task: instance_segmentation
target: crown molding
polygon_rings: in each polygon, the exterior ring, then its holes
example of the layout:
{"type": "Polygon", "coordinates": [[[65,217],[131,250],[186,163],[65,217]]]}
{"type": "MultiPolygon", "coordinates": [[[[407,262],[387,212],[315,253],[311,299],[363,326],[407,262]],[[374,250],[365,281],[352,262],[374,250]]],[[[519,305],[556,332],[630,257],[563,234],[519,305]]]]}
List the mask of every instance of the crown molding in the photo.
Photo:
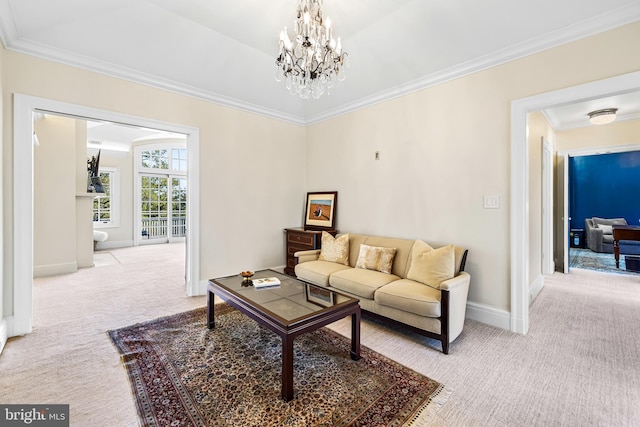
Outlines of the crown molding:
{"type": "Polygon", "coordinates": [[[538,37],[529,40],[487,55],[481,56],[466,62],[412,81],[341,106],[337,108],[325,111],[307,118],[307,124],[317,123],[326,120],[418,91],[430,87],[503,64],[571,42],[628,24],[635,22],[640,20],[640,4],[635,4],[619,8],[597,17],[585,20],[560,30],[538,37]]]}
{"type": "Polygon", "coordinates": [[[82,69],[152,87],[237,109],[301,125],[306,125],[304,118],[300,115],[291,114],[211,92],[153,75],[99,60],[52,47],[26,39],[18,39],[5,44],[6,49],[82,69]]]}
{"type": "Polygon", "coordinates": [[[134,70],[48,46],[25,39],[21,39],[13,18],[10,2],[0,0],[0,38],[7,49],[91,71],[165,90],[248,112],[262,115],[300,125],[308,125],[327,120],[455,79],[556,47],[566,43],[586,37],[640,20],[640,4],[635,3],[583,21],[562,29],[472,60],[394,87],[318,113],[305,116],[304,106],[299,114],[293,114],[254,104],[134,70]]]}

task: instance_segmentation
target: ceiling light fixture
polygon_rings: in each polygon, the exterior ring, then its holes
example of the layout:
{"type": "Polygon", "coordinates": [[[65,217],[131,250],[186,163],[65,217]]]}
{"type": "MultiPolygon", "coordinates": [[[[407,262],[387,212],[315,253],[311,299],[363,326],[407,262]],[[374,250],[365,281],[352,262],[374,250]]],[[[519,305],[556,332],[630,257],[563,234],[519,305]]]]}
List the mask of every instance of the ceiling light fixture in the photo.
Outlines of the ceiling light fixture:
{"type": "Polygon", "coordinates": [[[613,122],[616,118],[616,113],[618,109],[616,108],[608,108],[606,109],[602,109],[598,110],[588,113],[590,123],[594,125],[600,125],[607,124],[613,122]]]}
{"type": "Polygon", "coordinates": [[[327,94],[336,81],[344,81],[344,68],[348,56],[346,52],[342,51],[341,41],[339,37],[335,40],[332,35],[331,22],[329,18],[323,19],[321,8],[324,0],[299,0],[294,23],[295,38],[292,42],[288,35],[286,25],[281,32],[279,44],[280,50],[276,62],[277,67],[276,76],[277,81],[283,81],[292,94],[299,94],[301,98],[306,99],[310,97],[317,99],[327,90],[327,94]]]}

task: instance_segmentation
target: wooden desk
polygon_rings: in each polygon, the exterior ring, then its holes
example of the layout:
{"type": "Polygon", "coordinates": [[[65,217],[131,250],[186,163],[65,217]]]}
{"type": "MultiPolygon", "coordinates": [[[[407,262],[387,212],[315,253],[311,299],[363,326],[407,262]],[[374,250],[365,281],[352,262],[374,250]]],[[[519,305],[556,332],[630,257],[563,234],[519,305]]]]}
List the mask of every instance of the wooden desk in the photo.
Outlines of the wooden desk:
{"type": "Polygon", "coordinates": [[[619,268],[619,257],[620,253],[619,240],[627,240],[640,241],[640,227],[615,225],[613,227],[613,240],[614,253],[616,264],[616,268],[619,268]]]}

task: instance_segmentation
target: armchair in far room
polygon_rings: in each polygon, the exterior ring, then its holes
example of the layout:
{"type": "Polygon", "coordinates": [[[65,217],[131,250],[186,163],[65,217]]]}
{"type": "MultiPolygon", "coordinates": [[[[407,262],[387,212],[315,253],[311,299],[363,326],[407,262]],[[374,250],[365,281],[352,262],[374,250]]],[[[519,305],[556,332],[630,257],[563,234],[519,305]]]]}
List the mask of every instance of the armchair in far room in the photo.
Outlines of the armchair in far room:
{"type": "Polygon", "coordinates": [[[628,225],[626,219],[622,218],[605,219],[603,218],[594,217],[585,219],[585,227],[587,247],[594,252],[603,253],[613,253],[613,225],[628,225]]]}

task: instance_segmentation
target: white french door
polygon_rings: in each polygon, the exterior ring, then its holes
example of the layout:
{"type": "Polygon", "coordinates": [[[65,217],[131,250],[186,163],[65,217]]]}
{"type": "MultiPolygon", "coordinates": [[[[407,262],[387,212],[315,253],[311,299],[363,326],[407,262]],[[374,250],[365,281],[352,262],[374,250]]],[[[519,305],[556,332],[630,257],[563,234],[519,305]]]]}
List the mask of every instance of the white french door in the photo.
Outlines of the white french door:
{"type": "Polygon", "coordinates": [[[183,241],[186,235],[186,177],[154,174],[140,174],[140,234],[142,242],[157,243],[183,241]]]}
{"type": "Polygon", "coordinates": [[[186,165],[186,149],[181,147],[162,145],[164,146],[148,146],[136,147],[136,163],[138,167],[136,171],[134,220],[135,224],[135,244],[171,243],[185,240],[187,228],[187,188],[186,165]]]}

